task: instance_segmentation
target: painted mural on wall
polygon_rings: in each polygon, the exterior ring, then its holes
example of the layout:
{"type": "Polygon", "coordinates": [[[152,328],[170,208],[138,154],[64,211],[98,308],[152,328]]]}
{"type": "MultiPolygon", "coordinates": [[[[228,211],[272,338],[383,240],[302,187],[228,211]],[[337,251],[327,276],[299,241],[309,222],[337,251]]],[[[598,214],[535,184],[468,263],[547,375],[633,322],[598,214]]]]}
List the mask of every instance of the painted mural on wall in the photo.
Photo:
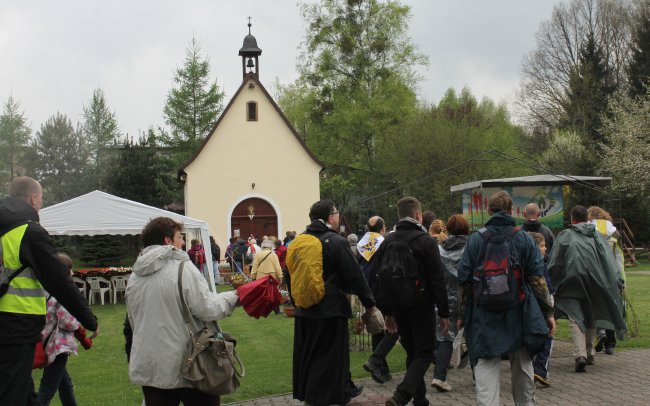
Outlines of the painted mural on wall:
{"type": "Polygon", "coordinates": [[[537,203],[541,210],[541,221],[550,228],[563,228],[563,190],[561,185],[556,186],[520,186],[491,188],[493,187],[471,189],[463,191],[462,197],[463,215],[469,223],[474,229],[482,227],[490,216],[488,212],[488,197],[499,190],[504,190],[508,192],[513,200],[513,210],[511,214],[515,219],[518,225],[522,224],[525,219],[523,214],[525,206],[530,203],[537,203]]]}

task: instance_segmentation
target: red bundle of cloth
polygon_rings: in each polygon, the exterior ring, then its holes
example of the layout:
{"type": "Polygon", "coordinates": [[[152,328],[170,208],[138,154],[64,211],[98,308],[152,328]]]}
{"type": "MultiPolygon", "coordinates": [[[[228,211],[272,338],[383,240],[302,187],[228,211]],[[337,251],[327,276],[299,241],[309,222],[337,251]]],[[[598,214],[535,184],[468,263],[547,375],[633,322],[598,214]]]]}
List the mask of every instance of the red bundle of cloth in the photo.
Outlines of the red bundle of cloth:
{"type": "Polygon", "coordinates": [[[240,303],[248,315],[257,318],[266,317],[275,309],[279,306],[281,299],[281,295],[278,288],[278,281],[269,275],[248,283],[237,288],[240,303]]]}

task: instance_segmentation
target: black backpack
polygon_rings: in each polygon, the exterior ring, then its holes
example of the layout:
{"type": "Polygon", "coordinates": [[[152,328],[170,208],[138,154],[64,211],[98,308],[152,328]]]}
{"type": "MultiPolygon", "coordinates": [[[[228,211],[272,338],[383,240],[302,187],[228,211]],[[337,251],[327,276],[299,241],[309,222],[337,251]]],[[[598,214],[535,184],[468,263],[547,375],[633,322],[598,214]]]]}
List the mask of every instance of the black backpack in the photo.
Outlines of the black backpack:
{"type": "Polygon", "coordinates": [[[485,228],[478,231],[484,241],[479,257],[481,262],[474,272],[474,296],[476,306],[495,312],[502,312],[517,306],[522,302],[525,297],[521,287],[522,269],[517,253],[512,243],[512,237],[522,229],[514,226],[504,234],[493,232],[485,228]]]}
{"type": "Polygon", "coordinates": [[[383,250],[381,261],[378,265],[375,283],[374,292],[376,299],[380,306],[395,309],[404,309],[412,307],[417,304],[425,292],[426,284],[410,244],[419,237],[428,235],[425,233],[420,233],[405,241],[390,241],[383,250]]]}

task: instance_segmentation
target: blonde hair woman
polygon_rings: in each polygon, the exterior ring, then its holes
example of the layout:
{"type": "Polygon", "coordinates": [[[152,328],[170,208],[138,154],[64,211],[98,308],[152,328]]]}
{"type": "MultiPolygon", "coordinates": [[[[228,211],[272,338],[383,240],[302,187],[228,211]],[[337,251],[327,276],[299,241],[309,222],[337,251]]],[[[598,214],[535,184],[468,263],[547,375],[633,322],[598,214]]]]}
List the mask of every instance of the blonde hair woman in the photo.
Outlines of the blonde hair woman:
{"type": "Polygon", "coordinates": [[[432,222],[430,226],[428,231],[430,236],[436,238],[439,244],[443,242],[447,239],[447,232],[445,223],[441,220],[437,219],[432,222]]]}

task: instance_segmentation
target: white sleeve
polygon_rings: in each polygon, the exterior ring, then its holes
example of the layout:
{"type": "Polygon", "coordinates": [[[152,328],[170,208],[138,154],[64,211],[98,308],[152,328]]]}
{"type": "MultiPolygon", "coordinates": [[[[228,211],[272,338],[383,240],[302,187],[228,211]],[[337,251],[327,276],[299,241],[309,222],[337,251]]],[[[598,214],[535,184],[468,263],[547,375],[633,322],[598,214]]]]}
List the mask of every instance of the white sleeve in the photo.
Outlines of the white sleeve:
{"type": "Polygon", "coordinates": [[[196,269],[192,264],[187,263],[183,272],[183,294],[187,305],[192,315],[197,318],[206,321],[221,320],[230,315],[234,310],[239,300],[236,291],[232,291],[221,293],[211,292],[204,277],[196,269]]]}

